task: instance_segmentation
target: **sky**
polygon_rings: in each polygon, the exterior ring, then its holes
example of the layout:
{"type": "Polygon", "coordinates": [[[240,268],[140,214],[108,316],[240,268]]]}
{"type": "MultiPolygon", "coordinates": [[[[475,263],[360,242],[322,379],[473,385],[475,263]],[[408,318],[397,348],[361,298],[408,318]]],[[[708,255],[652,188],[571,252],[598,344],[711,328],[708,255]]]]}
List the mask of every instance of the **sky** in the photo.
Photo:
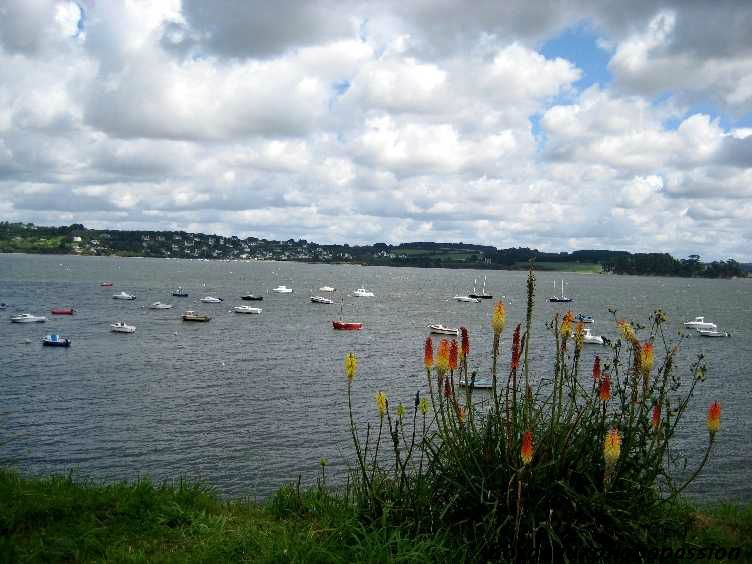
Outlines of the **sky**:
{"type": "Polygon", "coordinates": [[[335,243],[434,241],[532,247],[547,251],[604,248],[752,262],[752,1],[543,0],[279,1],[225,0],[0,0],[0,219],[50,225],[81,223],[91,228],[160,229],[335,243]]]}

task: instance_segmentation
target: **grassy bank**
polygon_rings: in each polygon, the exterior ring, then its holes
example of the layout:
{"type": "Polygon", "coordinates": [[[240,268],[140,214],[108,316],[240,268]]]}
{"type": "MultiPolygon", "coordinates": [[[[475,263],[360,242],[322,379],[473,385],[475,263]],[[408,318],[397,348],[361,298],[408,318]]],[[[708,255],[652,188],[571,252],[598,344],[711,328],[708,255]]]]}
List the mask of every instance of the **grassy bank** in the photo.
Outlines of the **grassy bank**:
{"type": "MultiPolygon", "coordinates": [[[[242,500],[225,502],[201,485],[179,482],[169,485],[156,485],[148,481],[125,484],[102,485],[77,483],[68,477],[25,478],[12,471],[0,470],[0,562],[112,561],[117,562],[387,562],[457,562],[465,560],[470,551],[443,535],[416,537],[395,528],[376,523],[363,524],[341,497],[323,494],[316,490],[300,493],[294,488],[284,488],[265,505],[242,500]]],[[[672,510],[683,514],[688,525],[685,536],[666,540],[666,547],[742,547],[746,556],[752,555],[752,506],[741,507],[721,505],[699,511],[686,506],[677,506],[672,510]]]]}

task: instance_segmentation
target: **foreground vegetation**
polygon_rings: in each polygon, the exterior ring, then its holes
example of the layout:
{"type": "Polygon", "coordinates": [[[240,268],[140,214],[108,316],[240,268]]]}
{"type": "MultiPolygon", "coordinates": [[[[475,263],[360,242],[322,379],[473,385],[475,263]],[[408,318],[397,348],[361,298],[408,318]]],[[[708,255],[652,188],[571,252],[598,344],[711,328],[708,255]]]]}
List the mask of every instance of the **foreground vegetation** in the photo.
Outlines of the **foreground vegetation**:
{"type": "MultiPolygon", "coordinates": [[[[204,486],[181,482],[159,485],[144,481],[128,484],[97,485],[92,483],[76,483],[71,477],[23,478],[10,470],[0,470],[0,562],[238,562],[461,562],[469,559],[472,550],[447,534],[416,535],[407,530],[384,523],[363,523],[343,496],[317,489],[301,492],[294,486],[284,488],[263,506],[249,501],[222,501],[204,486]]],[[[746,555],[752,555],[752,505],[745,507],[722,505],[697,511],[688,506],[674,505],[670,510],[685,524],[685,529],[666,539],[660,548],[723,547],[741,547],[746,555]]]]}

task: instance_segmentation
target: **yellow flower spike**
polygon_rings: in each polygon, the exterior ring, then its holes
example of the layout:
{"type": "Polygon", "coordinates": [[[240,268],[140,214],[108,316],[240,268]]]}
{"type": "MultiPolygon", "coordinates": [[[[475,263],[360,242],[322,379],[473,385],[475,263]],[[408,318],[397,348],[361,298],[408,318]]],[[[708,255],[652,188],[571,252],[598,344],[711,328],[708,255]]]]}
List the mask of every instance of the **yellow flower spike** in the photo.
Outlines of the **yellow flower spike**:
{"type": "Polygon", "coordinates": [[[357,358],[354,353],[351,352],[346,354],[344,360],[344,364],[345,374],[349,382],[352,382],[356,374],[357,368],[357,358]]]}
{"type": "Polygon", "coordinates": [[[563,342],[566,342],[571,335],[572,332],[573,314],[571,311],[567,311],[564,316],[562,322],[560,330],[561,337],[563,342]]]}
{"type": "Polygon", "coordinates": [[[646,342],[641,346],[640,351],[640,366],[644,377],[648,377],[652,369],[654,361],[654,348],[652,343],[646,342]]]}
{"type": "Polygon", "coordinates": [[[382,418],[386,415],[387,407],[387,399],[385,394],[381,390],[376,394],[375,399],[380,418],[382,418]]]}
{"type": "Polygon", "coordinates": [[[612,467],[618,460],[620,456],[620,451],[622,439],[618,429],[612,427],[608,432],[604,441],[603,452],[607,467],[612,467]]]}
{"type": "Polygon", "coordinates": [[[401,419],[403,418],[406,412],[406,409],[402,403],[401,403],[397,405],[396,411],[397,417],[401,419]]]}
{"type": "Polygon", "coordinates": [[[424,397],[425,398],[421,398],[419,405],[419,410],[423,416],[427,415],[427,414],[429,410],[429,405],[428,400],[424,397]]]}
{"type": "Polygon", "coordinates": [[[500,301],[495,304],[491,324],[494,331],[494,334],[499,335],[503,331],[505,324],[505,308],[503,303],[500,301]]]}
{"type": "Polygon", "coordinates": [[[524,465],[528,464],[532,461],[533,455],[533,444],[532,435],[531,431],[525,431],[522,436],[521,452],[520,453],[521,459],[524,465]]]}
{"type": "Polygon", "coordinates": [[[634,344],[637,340],[635,331],[631,324],[625,320],[618,320],[617,323],[617,327],[620,333],[624,339],[634,344]]]}
{"type": "Polygon", "coordinates": [[[574,341],[575,343],[575,347],[577,351],[581,351],[583,347],[584,343],[585,332],[584,323],[578,322],[576,326],[575,333],[574,341]]]}
{"type": "Polygon", "coordinates": [[[445,374],[449,369],[449,361],[450,345],[448,339],[443,338],[439,343],[437,358],[435,360],[435,365],[440,375],[445,374]]]}

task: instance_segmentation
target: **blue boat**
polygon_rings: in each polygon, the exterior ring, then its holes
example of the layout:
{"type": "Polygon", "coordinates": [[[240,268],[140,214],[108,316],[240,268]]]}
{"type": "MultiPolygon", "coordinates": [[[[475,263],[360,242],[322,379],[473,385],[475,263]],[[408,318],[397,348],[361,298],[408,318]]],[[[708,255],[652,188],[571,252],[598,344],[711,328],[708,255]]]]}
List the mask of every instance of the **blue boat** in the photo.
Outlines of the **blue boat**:
{"type": "Polygon", "coordinates": [[[58,335],[51,334],[46,336],[42,339],[43,346],[64,347],[69,347],[71,343],[71,340],[67,338],[61,337],[58,335]]]}

